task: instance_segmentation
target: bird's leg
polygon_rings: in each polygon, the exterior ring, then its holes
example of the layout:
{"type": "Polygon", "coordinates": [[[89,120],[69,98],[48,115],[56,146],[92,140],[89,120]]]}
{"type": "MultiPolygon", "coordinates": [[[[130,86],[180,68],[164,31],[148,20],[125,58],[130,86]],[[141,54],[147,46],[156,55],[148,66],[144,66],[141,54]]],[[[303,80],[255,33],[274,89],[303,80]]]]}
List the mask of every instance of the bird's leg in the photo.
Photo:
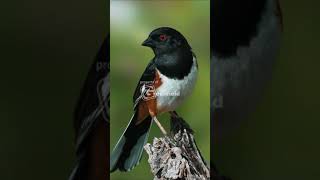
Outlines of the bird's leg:
{"type": "Polygon", "coordinates": [[[170,111],[171,119],[170,123],[171,129],[170,128],[171,133],[175,134],[179,132],[179,131],[184,132],[182,131],[187,130],[188,133],[192,134],[193,132],[193,131],[190,127],[188,123],[181,117],[178,115],[176,111],[170,111]]]}
{"type": "Polygon", "coordinates": [[[167,133],[166,131],[158,120],[156,116],[153,116],[153,120],[154,120],[161,131],[166,137],[167,133]]]}
{"type": "Polygon", "coordinates": [[[175,119],[179,118],[179,116],[176,111],[171,111],[169,112],[171,116],[171,117],[175,119]]]}

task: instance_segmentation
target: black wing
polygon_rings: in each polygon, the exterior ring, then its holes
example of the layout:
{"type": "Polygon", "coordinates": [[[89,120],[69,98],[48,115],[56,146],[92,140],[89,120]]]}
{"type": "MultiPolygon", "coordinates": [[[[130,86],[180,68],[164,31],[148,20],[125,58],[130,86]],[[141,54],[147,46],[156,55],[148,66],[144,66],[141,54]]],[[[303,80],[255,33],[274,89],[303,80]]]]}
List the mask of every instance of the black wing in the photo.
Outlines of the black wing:
{"type": "Polygon", "coordinates": [[[76,134],[77,142],[79,146],[88,134],[90,130],[96,119],[103,119],[109,122],[109,110],[108,106],[109,96],[109,89],[110,91],[109,82],[109,37],[103,43],[96,57],[94,62],[91,67],[86,80],[80,94],[77,105],[74,112],[74,123],[76,134]]]}
{"type": "Polygon", "coordinates": [[[136,106],[142,97],[141,88],[146,83],[154,81],[155,77],[155,63],[153,58],[150,63],[147,66],[139,81],[137,85],[134,93],[133,98],[134,107],[136,107],[136,106]]]}
{"type": "MultiPolygon", "coordinates": [[[[76,164],[68,180],[75,180],[88,179],[89,174],[88,173],[90,168],[88,163],[92,162],[94,157],[90,151],[95,144],[97,137],[96,135],[101,128],[106,135],[109,125],[109,98],[110,94],[109,79],[109,61],[110,63],[109,54],[109,36],[103,43],[91,67],[86,79],[74,112],[74,123],[76,143],[76,156],[77,154],[76,164]]],[[[106,147],[109,139],[105,134],[101,136],[106,136],[101,144],[101,145],[106,147]]],[[[103,153],[98,155],[103,156],[103,153]]],[[[105,170],[110,169],[106,167],[105,170]]]]}

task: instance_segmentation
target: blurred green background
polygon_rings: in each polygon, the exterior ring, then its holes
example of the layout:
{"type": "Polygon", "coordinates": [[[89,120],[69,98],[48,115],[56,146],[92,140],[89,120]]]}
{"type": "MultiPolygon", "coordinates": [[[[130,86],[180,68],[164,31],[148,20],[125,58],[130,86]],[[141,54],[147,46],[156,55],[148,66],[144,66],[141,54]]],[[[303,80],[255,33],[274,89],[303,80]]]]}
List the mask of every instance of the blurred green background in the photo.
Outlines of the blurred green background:
{"type": "Polygon", "coordinates": [[[213,158],[217,166],[223,174],[229,176],[235,180],[280,180],[284,179],[297,180],[320,179],[319,163],[320,161],[320,130],[320,99],[319,66],[320,68],[319,54],[320,26],[319,21],[320,13],[319,8],[320,2],[310,0],[302,1],[280,0],[283,13],[284,25],[282,44],[274,71],[273,78],[261,103],[257,106],[257,110],[252,114],[248,120],[243,122],[240,128],[236,130],[213,147],[215,153],[213,158]]]}
{"type": "MultiPolygon", "coordinates": [[[[176,29],[184,35],[188,41],[197,57],[199,68],[198,80],[194,92],[177,111],[190,125],[195,132],[195,136],[198,145],[206,160],[209,162],[210,156],[210,77],[210,13],[209,0],[201,1],[162,1],[115,1],[111,2],[110,32],[111,36],[111,81],[111,101],[110,99],[111,127],[110,137],[111,139],[110,149],[111,151],[126,127],[133,113],[133,104],[132,99],[133,93],[140,78],[150,60],[154,57],[153,51],[149,48],[141,46],[142,42],[146,39],[151,31],[159,27],[166,26],[176,29]]],[[[139,165],[129,172],[116,172],[111,174],[111,180],[117,180],[138,179],[145,180],[153,178],[147,159],[147,155],[144,151],[143,157],[139,165]]],[[[148,142],[151,143],[154,137],[161,137],[162,135],[156,124],[153,124],[148,142]]],[[[168,131],[170,127],[170,120],[167,113],[158,117],[168,131]]]]}

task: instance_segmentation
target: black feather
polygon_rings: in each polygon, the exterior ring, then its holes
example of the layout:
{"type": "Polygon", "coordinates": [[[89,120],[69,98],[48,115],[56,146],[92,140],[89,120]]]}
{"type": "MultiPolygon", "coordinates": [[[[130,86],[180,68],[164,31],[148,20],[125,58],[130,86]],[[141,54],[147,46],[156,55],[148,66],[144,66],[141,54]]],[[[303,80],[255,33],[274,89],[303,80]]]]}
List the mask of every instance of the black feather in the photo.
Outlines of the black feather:
{"type": "Polygon", "coordinates": [[[76,145],[76,153],[77,157],[76,164],[68,180],[88,180],[88,153],[89,140],[91,135],[95,128],[95,125],[100,121],[104,121],[107,125],[109,122],[109,83],[108,78],[110,69],[109,68],[109,36],[104,41],[91,67],[84,84],[79,97],[74,113],[74,122],[76,145]]]}
{"type": "Polygon", "coordinates": [[[256,36],[258,31],[257,27],[262,15],[266,5],[266,0],[216,0],[211,3],[211,28],[212,30],[211,47],[215,56],[228,57],[235,55],[239,46],[248,46],[252,37],[256,36]]]}

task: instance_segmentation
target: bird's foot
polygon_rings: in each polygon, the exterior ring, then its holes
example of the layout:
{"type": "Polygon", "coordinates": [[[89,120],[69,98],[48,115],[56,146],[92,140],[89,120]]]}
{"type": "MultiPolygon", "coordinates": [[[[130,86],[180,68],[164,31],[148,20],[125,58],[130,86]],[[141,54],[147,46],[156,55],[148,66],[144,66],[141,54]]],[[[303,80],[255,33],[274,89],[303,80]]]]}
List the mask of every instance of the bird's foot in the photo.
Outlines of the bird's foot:
{"type": "Polygon", "coordinates": [[[176,111],[171,111],[169,112],[172,119],[176,119],[180,118],[176,111]]]}
{"type": "Polygon", "coordinates": [[[193,134],[193,130],[191,129],[189,125],[183,118],[178,115],[176,111],[173,111],[169,112],[171,116],[171,133],[174,134],[178,133],[180,131],[184,131],[184,129],[188,131],[188,133],[193,134]]]}

